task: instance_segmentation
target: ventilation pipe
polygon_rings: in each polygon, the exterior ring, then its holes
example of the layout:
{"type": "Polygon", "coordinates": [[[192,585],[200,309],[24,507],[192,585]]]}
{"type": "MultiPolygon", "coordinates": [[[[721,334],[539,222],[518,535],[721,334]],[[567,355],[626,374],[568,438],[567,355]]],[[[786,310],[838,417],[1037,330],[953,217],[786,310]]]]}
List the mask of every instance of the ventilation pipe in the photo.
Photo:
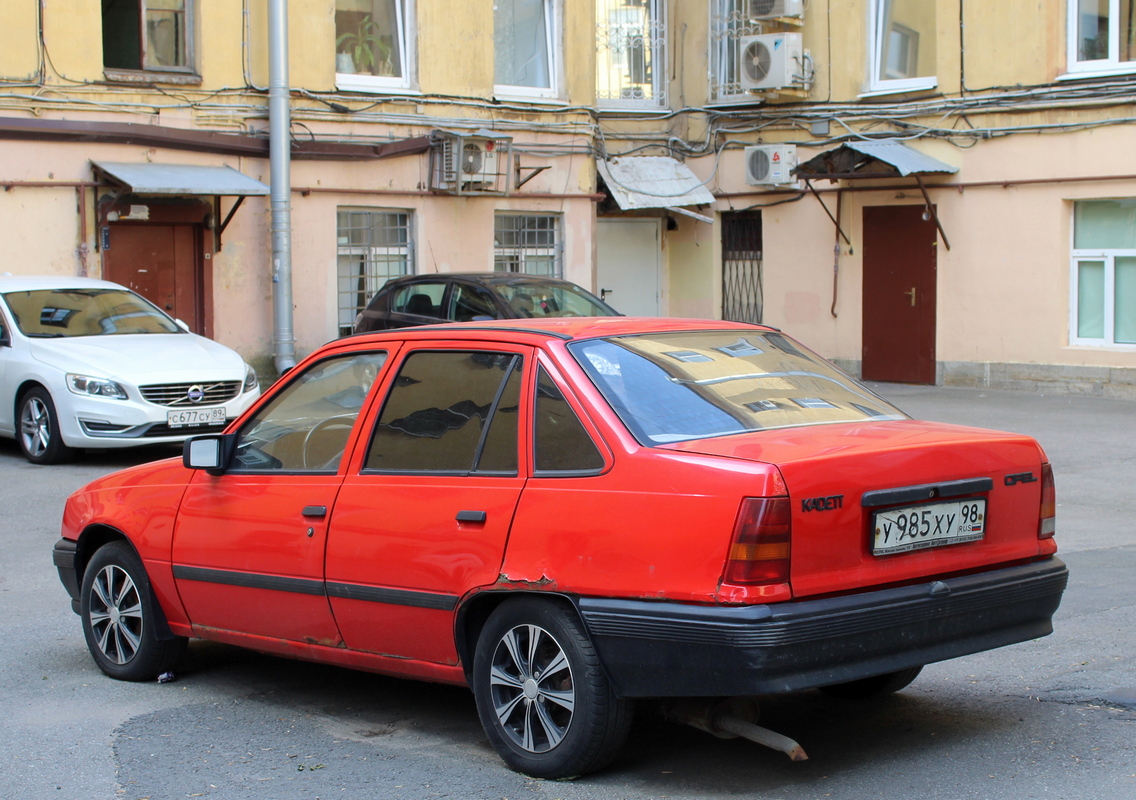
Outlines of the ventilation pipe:
{"type": "Polygon", "coordinates": [[[295,366],[293,319],[290,200],[290,129],[287,0],[269,0],[268,7],[270,75],[269,101],[272,267],[274,322],[273,349],[275,367],[280,375],[295,366]]]}

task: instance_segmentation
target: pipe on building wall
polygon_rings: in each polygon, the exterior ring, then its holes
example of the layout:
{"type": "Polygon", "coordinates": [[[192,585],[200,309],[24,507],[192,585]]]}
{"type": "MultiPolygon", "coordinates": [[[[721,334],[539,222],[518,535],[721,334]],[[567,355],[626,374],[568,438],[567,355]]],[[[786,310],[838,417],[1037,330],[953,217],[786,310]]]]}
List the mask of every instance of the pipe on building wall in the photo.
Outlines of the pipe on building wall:
{"type": "Polygon", "coordinates": [[[274,319],[273,352],[276,369],[281,375],[296,365],[293,323],[290,193],[290,113],[289,100],[287,0],[269,0],[268,9],[270,75],[269,97],[271,220],[273,300],[274,319]]]}

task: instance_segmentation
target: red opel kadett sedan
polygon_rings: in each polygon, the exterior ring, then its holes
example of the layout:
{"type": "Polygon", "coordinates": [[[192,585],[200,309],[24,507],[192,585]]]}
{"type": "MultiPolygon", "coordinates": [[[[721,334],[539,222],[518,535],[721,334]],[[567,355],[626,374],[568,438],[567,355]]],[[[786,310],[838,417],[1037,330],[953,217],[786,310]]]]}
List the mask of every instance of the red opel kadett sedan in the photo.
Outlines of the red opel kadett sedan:
{"type": "Polygon", "coordinates": [[[729,322],[611,317],[461,323],[361,335],[328,343],[293,369],[224,432],[189,439],[182,458],[142,465],[94,481],[68,499],[54,558],[97,665],[114,679],[149,680],[172,668],[190,638],[210,639],[295,658],[471,687],[487,737],[510,768],[545,779],[578,776],[608,764],[628,733],[634,699],[750,696],[815,688],[850,697],[902,690],[923,665],[1047,635],[1068,576],[1054,543],[1055,496],[1051,468],[1040,446],[1027,436],[914,420],[776,329],[729,322]]]}

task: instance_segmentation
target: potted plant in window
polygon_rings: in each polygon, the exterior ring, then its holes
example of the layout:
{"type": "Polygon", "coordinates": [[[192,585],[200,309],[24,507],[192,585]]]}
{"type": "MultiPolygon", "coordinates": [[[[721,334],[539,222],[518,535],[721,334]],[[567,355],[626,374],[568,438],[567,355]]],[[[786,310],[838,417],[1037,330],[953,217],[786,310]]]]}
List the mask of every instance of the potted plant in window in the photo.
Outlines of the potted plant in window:
{"type": "Polygon", "coordinates": [[[370,15],[364,15],[354,30],[343,33],[337,39],[336,71],[343,73],[352,72],[375,74],[390,74],[392,70],[391,59],[391,46],[379,32],[379,26],[370,15]]]}

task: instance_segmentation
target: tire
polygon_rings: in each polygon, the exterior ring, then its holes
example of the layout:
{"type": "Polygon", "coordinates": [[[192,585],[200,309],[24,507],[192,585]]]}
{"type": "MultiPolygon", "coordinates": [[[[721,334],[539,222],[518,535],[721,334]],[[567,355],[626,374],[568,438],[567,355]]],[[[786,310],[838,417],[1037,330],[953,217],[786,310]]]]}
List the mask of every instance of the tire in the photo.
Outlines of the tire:
{"type": "Polygon", "coordinates": [[[553,779],[575,778],[602,768],[614,758],[627,737],[633,714],[633,702],[617,696],[579,619],[572,609],[551,601],[527,598],[508,599],[490,616],[477,642],[473,674],[473,689],[480,719],[491,743],[510,769],[538,778],[553,779]]]}
{"type": "Polygon", "coordinates": [[[912,683],[922,670],[923,666],[915,666],[910,668],[841,684],[820,687],[820,691],[830,696],[845,699],[868,699],[898,692],[912,683]]]}
{"type": "Polygon", "coordinates": [[[64,443],[60,431],[58,415],[49,393],[41,387],[34,387],[23,394],[19,401],[17,438],[22,452],[30,463],[44,465],[57,464],[68,460],[75,455],[75,450],[64,443]]]}
{"type": "Polygon", "coordinates": [[[184,638],[159,639],[156,634],[156,611],[147,576],[141,561],[131,546],[125,542],[117,541],[105,545],[96,551],[87,566],[82,583],[80,612],[87,645],[96,663],[103,672],[112,678],[128,681],[152,680],[172,669],[185,650],[186,642],[184,638]]]}

